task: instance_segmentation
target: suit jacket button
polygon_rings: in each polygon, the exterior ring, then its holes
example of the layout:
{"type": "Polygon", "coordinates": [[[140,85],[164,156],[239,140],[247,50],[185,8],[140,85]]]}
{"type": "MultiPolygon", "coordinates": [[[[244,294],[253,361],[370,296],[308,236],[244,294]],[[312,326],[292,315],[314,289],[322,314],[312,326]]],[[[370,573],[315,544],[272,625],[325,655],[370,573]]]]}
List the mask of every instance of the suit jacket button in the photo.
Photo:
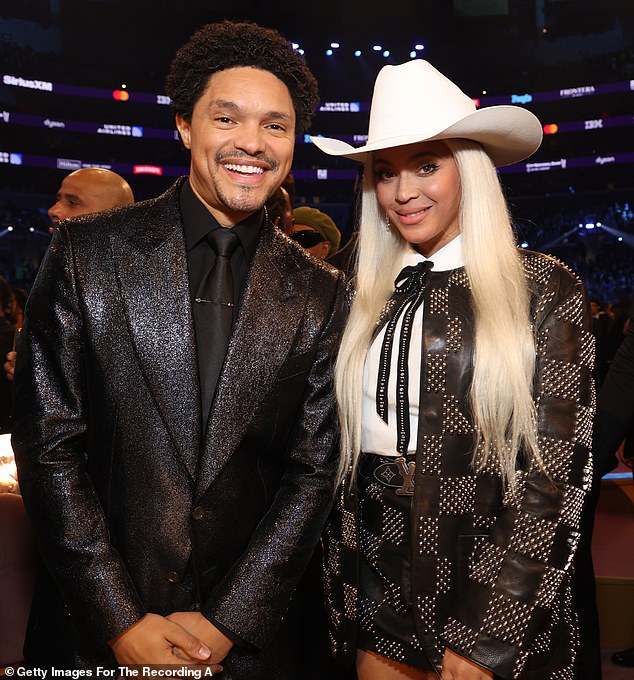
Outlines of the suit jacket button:
{"type": "Polygon", "coordinates": [[[177,571],[169,571],[167,574],[167,579],[170,583],[174,583],[175,584],[180,582],[180,577],[177,571]]]}
{"type": "Polygon", "coordinates": [[[194,520],[201,520],[204,515],[204,508],[198,506],[194,508],[192,512],[192,516],[194,520]]]}

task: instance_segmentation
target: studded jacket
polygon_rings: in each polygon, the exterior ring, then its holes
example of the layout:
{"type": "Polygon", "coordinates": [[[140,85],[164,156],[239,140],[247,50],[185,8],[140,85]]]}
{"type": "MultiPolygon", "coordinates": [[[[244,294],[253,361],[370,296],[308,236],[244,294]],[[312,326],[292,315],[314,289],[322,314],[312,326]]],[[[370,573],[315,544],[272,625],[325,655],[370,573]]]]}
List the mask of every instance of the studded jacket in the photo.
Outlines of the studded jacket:
{"type": "MultiPolygon", "coordinates": [[[[472,377],[474,323],[469,284],[464,269],[431,273],[426,291],[423,327],[423,355],[415,489],[412,506],[412,600],[418,639],[439,675],[445,646],[492,671],[496,677],[538,680],[571,678],[578,638],[571,588],[571,561],[579,538],[578,523],[591,472],[590,446],[594,403],[593,365],[594,347],[584,289],[580,281],[554,258],[526,251],[522,257],[531,290],[531,312],[537,352],[534,386],[539,448],[545,472],[533,461],[519,458],[516,493],[505,492],[497,466],[492,463],[476,474],[472,463],[475,434],[467,399],[472,377]]],[[[331,647],[335,657],[349,662],[354,654],[356,629],[365,610],[357,589],[358,546],[365,538],[357,520],[355,487],[347,479],[326,530],[324,579],[330,618],[331,647]]],[[[398,531],[385,516],[384,531],[398,531]]]]}

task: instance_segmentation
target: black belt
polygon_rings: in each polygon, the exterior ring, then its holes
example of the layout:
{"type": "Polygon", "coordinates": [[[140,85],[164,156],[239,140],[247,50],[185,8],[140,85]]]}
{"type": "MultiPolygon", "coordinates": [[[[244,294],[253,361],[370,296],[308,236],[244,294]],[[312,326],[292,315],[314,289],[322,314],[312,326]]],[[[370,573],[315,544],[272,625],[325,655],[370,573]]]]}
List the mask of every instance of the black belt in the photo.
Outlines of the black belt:
{"type": "Polygon", "coordinates": [[[378,482],[384,486],[396,489],[396,495],[410,496],[414,496],[414,486],[416,462],[404,456],[392,457],[382,456],[370,453],[364,453],[361,460],[360,473],[367,477],[371,476],[378,482]]]}

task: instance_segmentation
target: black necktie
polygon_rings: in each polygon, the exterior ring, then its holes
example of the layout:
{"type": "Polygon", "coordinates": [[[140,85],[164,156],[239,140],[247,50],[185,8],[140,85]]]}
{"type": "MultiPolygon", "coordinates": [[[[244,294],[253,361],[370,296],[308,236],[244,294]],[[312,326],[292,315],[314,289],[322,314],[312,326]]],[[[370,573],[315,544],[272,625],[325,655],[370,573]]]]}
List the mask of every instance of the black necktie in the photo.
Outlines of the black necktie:
{"type": "Polygon", "coordinates": [[[401,314],[403,318],[398,346],[398,358],[396,382],[397,450],[402,456],[406,456],[410,438],[408,384],[408,359],[412,325],[416,311],[422,305],[429,271],[433,266],[433,262],[427,260],[414,266],[405,267],[396,278],[394,291],[386,306],[379,328],[386,327],[382,345],[376,391],[376,411],[384,422],[388,423],[388,387],[395,330],[401,314]]]}
{"type": "Polygon", "coordinates": [[[203,426],[205,426],[211,404],[227,349],[232,327],[234,306],[234,285],[230,259],[241,241],[232,229],[220,227],[210,232],[205,238],[216,254],[213,265],[200,284],[195,299],[197,310],[199,335],[198,340],[198,349],[202,404],[203,426]]]}

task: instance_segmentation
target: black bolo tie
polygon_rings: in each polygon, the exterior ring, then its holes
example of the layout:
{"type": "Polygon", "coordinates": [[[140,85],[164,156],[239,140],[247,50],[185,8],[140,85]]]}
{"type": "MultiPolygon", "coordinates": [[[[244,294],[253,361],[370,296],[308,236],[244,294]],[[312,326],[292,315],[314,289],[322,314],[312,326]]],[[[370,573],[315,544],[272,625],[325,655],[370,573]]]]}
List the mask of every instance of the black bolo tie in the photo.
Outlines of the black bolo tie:
{"type": "Polygon", "coordinates": [[[394,339],[399,318],[403,317],[398,346],[396,387],[397,451],[402,457],[406,457],[410,438],[409,400],[408,390],[409,382],[408,360],[413,320],[417,311],[423,303],[429,272],[433,265],[432,261],[426,260],[415,265],[404,267],[395,280],[394,291],[389,303],[390,307],[381,349],[376,391],[376,412],[384,422],[388,423],[388,388],[394,339]]]}

